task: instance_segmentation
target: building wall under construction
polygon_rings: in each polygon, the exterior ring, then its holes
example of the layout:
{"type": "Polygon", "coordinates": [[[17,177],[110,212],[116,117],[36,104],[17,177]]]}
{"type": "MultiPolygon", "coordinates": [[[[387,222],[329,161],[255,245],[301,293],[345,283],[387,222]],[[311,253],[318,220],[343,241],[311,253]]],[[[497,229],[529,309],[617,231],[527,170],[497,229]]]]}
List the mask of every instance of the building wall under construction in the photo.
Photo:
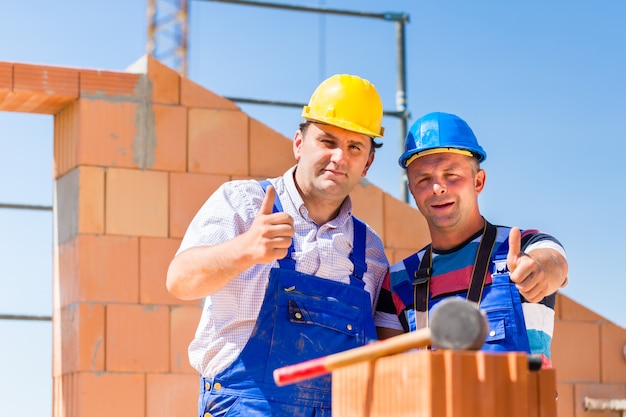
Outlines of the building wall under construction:
{"type": "MultiPolygon", "coordinates": [[[[265,178],[280,175],[294,163],[291,141],[242,111],[236,104],[207,90],[148,56],[139,60],[127,73],[0,62],[0,110],[54,115],[55,230],[53,303],[53,416],[58,417],[131,417],[190,416],[196,413],[199,378],[187,362],[187,348],[200,316],[202,302],[177,300],[165,290],[165,273],[190,220],[209,195],[224,181],[242,178],[265,178]]],[[[584,397],[626,399],[626,330],[561,294],[557,298],[553,353],[559,399],[557,403],[559,416],[585,416],[602,414],[584,411],[584,397]]],[[[382,237],[390,262],[401,260],[426,244],[429,239],[425,221],[417,210],[372,185],[360,185],[352,194],[356,215],[370,224],[382,237]]]]}

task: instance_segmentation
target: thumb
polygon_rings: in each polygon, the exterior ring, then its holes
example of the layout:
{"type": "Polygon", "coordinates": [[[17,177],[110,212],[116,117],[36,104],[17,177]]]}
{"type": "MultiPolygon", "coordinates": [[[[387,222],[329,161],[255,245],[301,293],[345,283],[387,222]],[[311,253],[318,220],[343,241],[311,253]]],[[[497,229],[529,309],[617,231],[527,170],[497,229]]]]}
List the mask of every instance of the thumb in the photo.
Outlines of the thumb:
{"type": "Polygon", "coordinates": [[[274,187],[270,185],[267,187],[265,196],[260,208],[258,215],[272,214],[273,210],[274,202],[275,202],[276,194],[274,187]]]}
{"type": "Polygon", "coordinates": [[[518,262],[519,255],[521,251],[521,233],[519,228],[514,227],[510,229],[509,238],[509,249],[507,257],[507,264],[510,272],[512,272],[516,269],[518,262]]]}

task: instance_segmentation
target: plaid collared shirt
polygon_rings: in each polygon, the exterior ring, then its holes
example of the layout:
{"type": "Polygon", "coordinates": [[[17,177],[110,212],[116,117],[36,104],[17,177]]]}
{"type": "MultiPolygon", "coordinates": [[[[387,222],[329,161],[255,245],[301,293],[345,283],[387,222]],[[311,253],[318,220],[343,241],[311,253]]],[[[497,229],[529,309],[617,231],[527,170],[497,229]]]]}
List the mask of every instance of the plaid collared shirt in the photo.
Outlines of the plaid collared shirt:
{"type": "MultiPolygon", "coordinates": [[[[189,359],[194,368],[205,377],[212,377],[232,363],[240,353],[250,337],[263,301],[268,280],[270,269],[279,265],[276,261],[270,264],[255,265],[238,276],[222,289],[205,300],[203,312],[194,338],[189,347],[189,359]]],[[[347,283],[354,267],[348,257],[352,249],[353,239],[352,204],[349,197],[344,201],[336,218],[318,227],[308,216],[308,212],[294,182],[293,175],[295,166],[282,176],[270,180],[276,191],[285,212],[294,217],[294,256],[297,271],[341,282],[347,283]]],[[[264,192],[257,180],[239,180],[223,184],[207,201],[193,219],[183,239],[178,253],[192,247],[215,245],[231,239],[249,229],[264,198],[264,192]]],[[[370,294],[373,308],[376,302],[380,286],[388,267],[383,245],[378,235],[368,225],[366,239],[366,260],[368,268],[364,276],[365,288],[370,294]]]]}

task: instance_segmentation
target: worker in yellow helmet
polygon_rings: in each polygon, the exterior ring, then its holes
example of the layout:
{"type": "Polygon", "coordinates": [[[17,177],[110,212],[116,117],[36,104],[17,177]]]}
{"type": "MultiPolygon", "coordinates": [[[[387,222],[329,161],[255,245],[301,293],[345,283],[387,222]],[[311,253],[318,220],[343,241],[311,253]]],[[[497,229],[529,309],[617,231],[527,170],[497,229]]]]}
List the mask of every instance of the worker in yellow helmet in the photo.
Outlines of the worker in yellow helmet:
{"type": "Polygon", "coordinates": [[[297,163],[280,177],[263,181],[239,180],[225,183],[210,197],[193,219],[168,270],[167,286],[172,295],[182,299],[204,299],[204,307],[196,335],[189,348],[190,363],[201,375],[199,416],[238,415],[273,416],[331,416],[330,375],[278,388],[272,377],[275,369],[362,345],[376,339],[372,310],[388,266],[381,239],[370,227],[352,215],[352,206],[349,194],[366,174],[374,159],[375,149],[382,146],[374,140],[383,137],[381,100],[374,85],[359,76],[340,74],[326,79],[317,88],[301,115],[305,119],[293,137],[293,151],[297,163]]]}

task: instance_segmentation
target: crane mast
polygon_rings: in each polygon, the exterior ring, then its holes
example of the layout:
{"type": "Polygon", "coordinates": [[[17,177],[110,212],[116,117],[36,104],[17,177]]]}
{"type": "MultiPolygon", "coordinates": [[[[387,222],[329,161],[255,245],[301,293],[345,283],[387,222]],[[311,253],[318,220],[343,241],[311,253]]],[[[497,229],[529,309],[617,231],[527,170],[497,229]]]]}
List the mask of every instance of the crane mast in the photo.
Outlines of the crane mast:
{"type": "Polygon", "coordinates": [[[188,0],[149,0],[147,13],[148,23],[148,30],[147,53],[153,56],[161,62],[185,76],[187,75],[187,44],[188,22],[188,0]]]}

